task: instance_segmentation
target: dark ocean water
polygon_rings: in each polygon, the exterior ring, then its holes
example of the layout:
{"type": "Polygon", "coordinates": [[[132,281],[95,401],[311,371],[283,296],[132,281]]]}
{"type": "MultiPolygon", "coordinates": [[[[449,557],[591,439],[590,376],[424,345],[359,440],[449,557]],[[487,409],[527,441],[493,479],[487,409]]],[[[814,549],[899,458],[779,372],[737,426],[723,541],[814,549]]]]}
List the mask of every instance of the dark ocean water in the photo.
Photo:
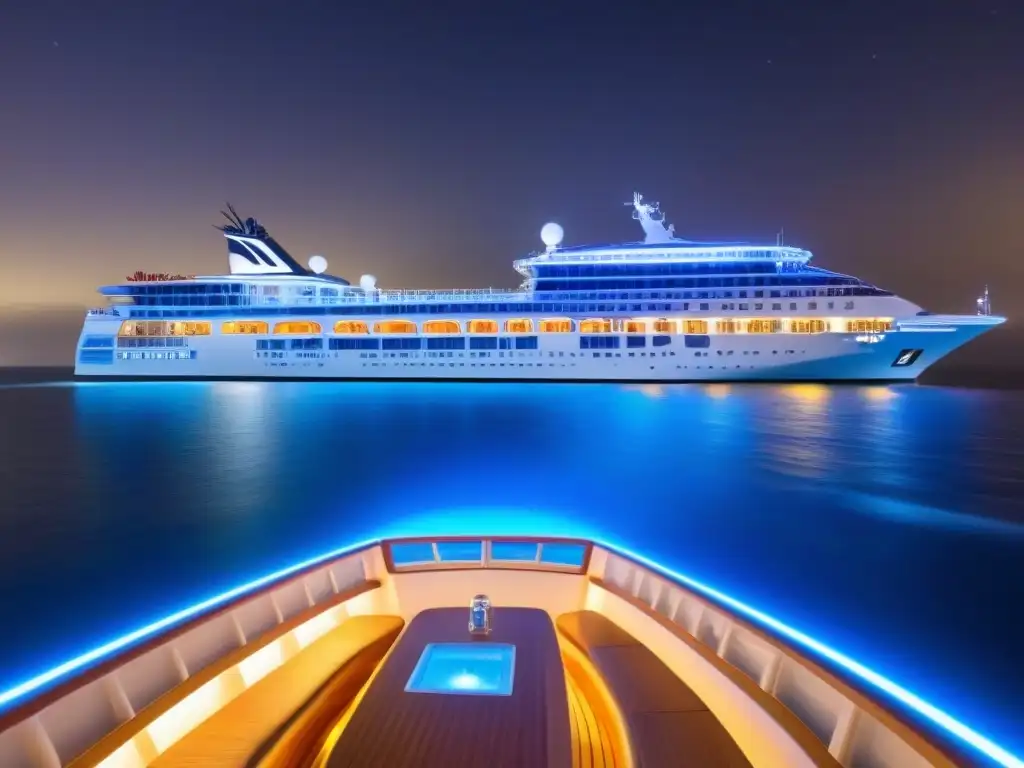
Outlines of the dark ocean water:
{"type": "Polygon", "coordinates": [[[8,630],[0,634],[0,691],[120,634],[257,576],[325,551],[377,535],[416,533],[522,533],[591,535],[632,549],[753,605],[864,662],[1020,755],[1024,753],[1024,657],[1019,614],[1024,603],[1024,393],[931,387],[517,385],[513,384],[233,383],[0,385],[0,594],[8,630]]]}

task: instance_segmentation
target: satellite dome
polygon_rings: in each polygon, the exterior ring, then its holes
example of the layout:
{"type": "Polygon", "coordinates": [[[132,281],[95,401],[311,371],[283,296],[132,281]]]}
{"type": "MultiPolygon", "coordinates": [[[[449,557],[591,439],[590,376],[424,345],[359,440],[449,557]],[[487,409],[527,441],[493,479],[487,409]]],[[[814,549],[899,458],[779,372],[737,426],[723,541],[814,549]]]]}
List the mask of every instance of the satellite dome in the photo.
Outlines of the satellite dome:
{"type": "Polygon", "coordinates": [[[327,269],[328,263],[326,259],[321,255],[314,255],[309,258],[308,265],[311,271],[317,274],[321,274],[327,269]]]}
{"type": "Polygon", "coordinates": [[[376,281],[377,279],[374,275],[366,274],[360,277],[359,286],[366,291],[374,290],[376,287],[376,281]]]}
{"type": "Polygon", "coordinates": [[[548,248],[553,248],[557,246],[562,242],[564,235],[563,229],[558,223],[550,222],[543,226],[540,233],[542,241],[548,248]]]}

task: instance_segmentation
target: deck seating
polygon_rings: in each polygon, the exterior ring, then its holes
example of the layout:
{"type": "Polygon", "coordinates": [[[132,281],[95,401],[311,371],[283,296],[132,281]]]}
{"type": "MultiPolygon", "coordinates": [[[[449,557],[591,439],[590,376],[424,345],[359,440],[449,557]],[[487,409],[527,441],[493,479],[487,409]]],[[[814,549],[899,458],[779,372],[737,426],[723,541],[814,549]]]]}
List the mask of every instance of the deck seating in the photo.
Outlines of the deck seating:
{"type": "Polygon", "coordinates": [[[263,763],[274,753],[274,746],[285,738],[294,744],[315,749],[309,742],[330,726],[347,696],[351,700],[399,635],[404,623],[401,618],[390,616],[357,616],[349,619],[317,640],[242,693],[173,745],[152,764],[152,768],[193,765],[211,768],[263,763]],[[331,704],[331,711],[320,704],[331,704]]]}
{"type": "Polygon", "coordinates": [[[556,627],[562,636],[586,655],[600,674],[614,697],[629,731],[635,765],[639,768],[661,768],[668,765],[677,768],[738,768],[750,766],[750,762],[701,699],[670,670],[655,654],[610,620],[593,611],[578,611],[558,616],[556,627]]]}
{"type": "Polygon", "coordinates": [[[631,768],[629,740],[614,702],[609,693],[600,689],[596,680],[599,676],[581,652],[563,638],[559,640],[566,673],[566,691],[569,704],[570,731],[572,751],[572,768],[631,768]]]}

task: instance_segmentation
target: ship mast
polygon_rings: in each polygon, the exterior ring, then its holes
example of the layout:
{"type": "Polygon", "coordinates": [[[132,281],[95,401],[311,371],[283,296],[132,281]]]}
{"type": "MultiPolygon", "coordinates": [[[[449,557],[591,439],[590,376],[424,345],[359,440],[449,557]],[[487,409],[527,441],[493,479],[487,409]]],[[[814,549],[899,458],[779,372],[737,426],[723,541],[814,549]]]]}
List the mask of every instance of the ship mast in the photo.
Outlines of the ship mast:
{"type": "Polygon", "coordinates": [[[976,302],[977,308],[977,314],[980,316],[991,316],[991,306],[988,286],[986,284],[983,294],[977,298],[976,302]]]}

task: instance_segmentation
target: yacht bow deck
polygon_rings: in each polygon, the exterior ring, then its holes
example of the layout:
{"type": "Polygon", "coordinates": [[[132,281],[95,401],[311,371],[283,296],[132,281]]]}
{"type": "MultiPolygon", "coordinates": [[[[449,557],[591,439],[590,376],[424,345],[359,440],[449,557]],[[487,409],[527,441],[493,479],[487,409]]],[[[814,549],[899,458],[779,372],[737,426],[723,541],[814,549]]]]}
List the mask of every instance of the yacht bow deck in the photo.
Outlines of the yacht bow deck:
{"type": "MultiPolygon", "coordinates": [[[[880,765],[916,768],[987,764],[1023,767],[1021,760],[899,688],[876,685],[936,725],[910,724],[876,688],[852,680],[858,665],[830,650],[831,671],[784,638],[798,634],[767,618],[758,625],[727,608],[728,597],[712,600],[685,585],[686,579],[662,574],[633,557],[582,540],[461,538],[389,540],[362,546],[286,572],[163,623],[148,642],[127,649],[0,717],[0,765],[4,768],[140,768],[144,766],[244,766],[248,768],[341,768],[345,766],[529,766],[533,768],[663,768],[829,768],[880,765]],[[463,684],[436,694],[406,689],[427,644],[468,643],[468,598],[481,592],[496,605],[491,638],[471,642],[472,651],[506,645],[496,695],[468,695],[463,684]]],[[[448,670],[442,682],[425,681],[436,692],[464,674],[448,670]]]]}

